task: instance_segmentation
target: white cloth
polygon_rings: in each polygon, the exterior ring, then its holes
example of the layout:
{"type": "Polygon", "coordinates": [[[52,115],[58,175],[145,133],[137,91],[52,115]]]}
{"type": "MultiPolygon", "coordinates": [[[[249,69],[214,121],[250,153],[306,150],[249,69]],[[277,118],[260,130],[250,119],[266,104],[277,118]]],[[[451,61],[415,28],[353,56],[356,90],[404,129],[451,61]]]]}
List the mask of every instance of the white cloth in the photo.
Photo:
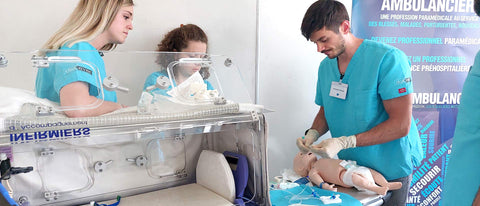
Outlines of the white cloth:
{"type": "Polygon", "coordinates": [[[323,196],[319,197],[320,199],[323,203],[324,204],[330,204],[341,203],[342,201],[339,194],[331,196],[323,196]]]}
{"type": "Polygon", "coordinates": [[[25,104],[40,105],[53,107],[57,107],[59,105],[46,99],[38,98],[33,91],[15,88],[5,87],[0,87],[0,94],[1,98],[0,103],[0,131],[4,131],[9,128],[4,128],[4,123],[6,118],[21,114],[22,108],[25,104]]]}
{"type": "Polygon", "coordinates": [[[349,161],[344,160],[339,164],[347,170],[343,176],[342,180],[346,185],[353,186],[359,190],[359,191],[363,191],[366,190],[366,189],[354,184],[352,179],[353,173],[355,173],[367,178],[367,180],[374,183],[374,180],[372,175],[370,171],[367,167],[359,166],[357,165],[355,161],[349,161]]]}

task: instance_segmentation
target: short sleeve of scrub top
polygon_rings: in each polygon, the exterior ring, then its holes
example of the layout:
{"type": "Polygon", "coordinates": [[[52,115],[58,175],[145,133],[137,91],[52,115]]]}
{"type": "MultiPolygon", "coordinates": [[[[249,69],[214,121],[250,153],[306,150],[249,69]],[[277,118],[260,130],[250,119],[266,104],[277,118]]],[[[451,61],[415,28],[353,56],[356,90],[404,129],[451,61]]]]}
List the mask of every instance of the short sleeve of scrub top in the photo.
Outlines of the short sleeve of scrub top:
{"type": "Polygon", "coordinates": [[[37,75],[36,91],[38,96],[42,98],[47,98],[58,103],[60,101],[59,97],[60,91],[65,85],[79,81],[87,83],[89,86],[89,95],[108,101],[117,102],[116,92],[103,90],[104,96],[102,98],[99,92],[101,87],[99,86],[105,77],[106,77],[104,63],[102,58],[98,52],[93,46],[86,42],[78,42],[71,47],[65,46],[61,47],[59,51],[48,53],[47,56],[72,56],[81,58],[81,62],[63,62],[51,63],[50,67],[41,69],[37,75]]]}
{"type": "Polygon", "coordinates": [[[381,64],[379,74],[381,81],[379,82],[378,91],[383,100],[387,100],[413,93],[413,87],[410,69],[410,63],[407,57],[404,53],[399,50],[391,50],[384,57],[381,64]],[[408,62],[408,64],[400,63],[402,62],[408,62]]]}

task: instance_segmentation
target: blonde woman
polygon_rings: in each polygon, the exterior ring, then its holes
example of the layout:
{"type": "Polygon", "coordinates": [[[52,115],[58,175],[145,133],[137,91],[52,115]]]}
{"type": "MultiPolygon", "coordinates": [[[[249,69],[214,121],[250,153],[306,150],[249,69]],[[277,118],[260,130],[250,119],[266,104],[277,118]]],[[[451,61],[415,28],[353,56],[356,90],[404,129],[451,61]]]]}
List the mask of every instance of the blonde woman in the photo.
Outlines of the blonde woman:
{"type": "Polygon", "coordinates": [[[79,107],[87,105],[93,105],[97,102],[102,102],[99,106],[89,109],[65,111],[65,114],[70,117],[76,117],[95,116],[111,112],[124,107],[117,103],[116,92],[103,90],[103,97],[102,97],[99,84],[106,76],[104,64],[101,53],[97,50],[111,50],[115,48],[117,44],[122,44],[126,40],[129,31],[133,29],[132,21],[133,17],[133,0],[80,0],[76,8],[64,24],[45,44],[44,49],[51,49],[59,51],[47,52],[47,56],[77,56],[89,64],[72,63],[70,64],[52,63],[49,68],[41,68],[38,72],[36,82],[36,95],[41,98],[45,98],[58,103],[62,106],[71,107],[79,107]],[[99,81],[97,70],[100,76],[99,81]]]}

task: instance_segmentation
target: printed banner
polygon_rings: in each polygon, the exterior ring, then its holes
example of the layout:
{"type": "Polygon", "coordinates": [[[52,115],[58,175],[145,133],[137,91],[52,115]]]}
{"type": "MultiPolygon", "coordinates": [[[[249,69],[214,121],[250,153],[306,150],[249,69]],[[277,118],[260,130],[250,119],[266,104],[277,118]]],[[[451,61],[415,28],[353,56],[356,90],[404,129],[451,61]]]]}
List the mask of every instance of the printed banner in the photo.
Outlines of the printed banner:
{"type": "Polygon", "coordinates": [[[476,53],[480,47],[480,25],[478,16],[474,12],[474,0],[352,0],[352,31],[357,37],[382,42],[397,47],[406,53],[410,60],[414,89],[414,109],[413,113],[421,138],[424,154],[424,158],[421,165],[414,169],[407,205],[441,205],[441,195],[446,168],[448,161],[456,120],[457,110],[460,100],[463,83],[472,64],[476,53]]]}

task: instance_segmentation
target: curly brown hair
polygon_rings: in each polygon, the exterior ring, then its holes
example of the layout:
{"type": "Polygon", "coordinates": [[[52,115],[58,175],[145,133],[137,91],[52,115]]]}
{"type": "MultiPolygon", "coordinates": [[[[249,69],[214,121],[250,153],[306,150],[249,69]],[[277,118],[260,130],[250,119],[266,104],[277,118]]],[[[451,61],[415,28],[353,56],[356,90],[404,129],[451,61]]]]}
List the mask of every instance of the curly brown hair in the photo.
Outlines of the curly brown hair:
{"type": "MultiPolygon", "coordinates": [[[[158,46],[157,51],[164,52],[180,52],[184,49],[188,47],[189,41],[199,41],[208,45],[208,39],[205,33],[201,28],[194,24],[189,24],[183,25],[183,24],[178,27],[168,32],[157,46],[158,46]]],[[[164,55],[160,54],[157,58],[157,62],[162,66],[162,71],[165,71],[169,63],[175,60],[172,55],[164,55]]],[[[203,78],[203,79],[207,79],[210,75],[207,67],[202,67],[200,71],[199,71],[203,78]]]]}

